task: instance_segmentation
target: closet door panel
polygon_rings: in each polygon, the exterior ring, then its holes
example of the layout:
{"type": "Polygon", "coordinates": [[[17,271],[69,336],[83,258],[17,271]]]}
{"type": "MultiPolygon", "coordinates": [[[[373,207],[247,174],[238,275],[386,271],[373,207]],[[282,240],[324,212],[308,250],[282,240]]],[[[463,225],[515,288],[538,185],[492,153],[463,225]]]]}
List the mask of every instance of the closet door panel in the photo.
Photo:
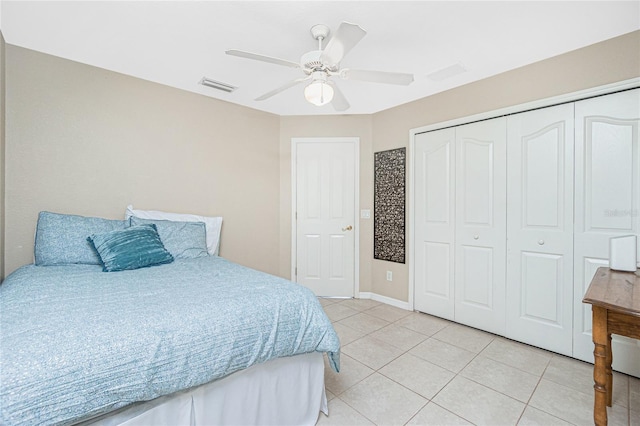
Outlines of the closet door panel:
{"type": "Polygon", "coordinates": [[[460,138],[461,161],[461,175],[463,179],[460,183],[462,206],[462,223],[468,227],[484,226],[489,228],[492,224],[492,196],[494,180],[493,141],[487,140],[481,140],[471,137],[460,138]]]}
{"type": "MultiPolygon", "coordinates": [[[[640,126],[640,88],[619,93],[576,102],[576,170],[575,203],[576,211],[574,241],[575,252],[574,323],[574,339],[573,356],[593,363],[593,346],[591,332],[591,306],[581,302],[598,266],[608,266],[609,248],[609,239],[613,237],[640,233],[640,156],[638,134],[640,126]]],[[[640,346],[636,340],[613,336],[613,369],[640,377],[640,346]]]]}
{"type": "Polygon", "coordinates": [[[638,130],[626,120],[621,120],[609,117],[586,117],[584,125],[590,133],[585,148],[584,176],[586,180],[585,185],[584,202],[585,206],[584,229],[588,232],[597,232],[601,230],[605,232],[633,232],[635,218],[632,213],[634,207],[634,185],[632,185],[635,165],[633,159],[634,143],[633,132],[638,130]],[[599,182],[609,182],[610,184],[600,185],[599,182]],[[614,186],[614,182],[620,183],[614,186]]]}
{"type": "Polygon", "coordinates": [[[454,198],[455,192],[454,177],[455,146],[454,129],[446,129],[415,135],[414,169],[415,173],[415,228],[414,305],[417,310],[452,320],[454,316],[454,295],[453,286],[454,268],[454,198]]]}
{"type": "MultiPolygon", "coordinates": [[[[521,292],[520,303],[520,319],[525,319],[553,327],[562,327],[565,323],[562,312],[566,310],[562,303],[567,301],[563,294],[564,284],[564,256],[522,251],[520,260],[521,268],[521,275],[520,288],[521,292]]],[[[571,336],[565,343],[571,344],[571,336]]]]}
{"type": "MultiPolygon", "coordinates": [[[[450,272],[451,257],[449,253],[451,245],[447,243],[431,242],[424,242],[422,264],[423,270],[421,271],[424,277],[423,289],[422,293],[432,298],[439,298],[446,302],[452,299],[451,283],[452,279],[450,272]]],[[[434,313],[437,312],[442,316],[448,316],[446,312],[439,312],[435,307],[429,308],[427,305],[426,309],[434,313]]]]}
{"type": "Polygon", "coordinates": [[[567,355],[572,354],[573,258],[573,103],[517,114],[509,117],[507,124],[508,133],[507,228],[507,317],[506,336],[521,341],[567,355]]]}
{"type": "Polygon", "coordinates": [[[458,258],[460,269],[464,275],[460,280],[464,287],[460,293],[462,298],[459,302],[468,306],[472,306],[489,311],[493,310],[493,256],[492,249],[487,247],[467,246],[463,244],[460,248],[461,252],[458,258]]]}
{"type": "Polygon", "coordinates": [[[505,326],[505,286],[506,220],[505,204],[506,192],[506,118],[499,118],[456,127],[456,189],[455,270],[455,320],[459,322],[499,334],[503,334],[505,326]]]}

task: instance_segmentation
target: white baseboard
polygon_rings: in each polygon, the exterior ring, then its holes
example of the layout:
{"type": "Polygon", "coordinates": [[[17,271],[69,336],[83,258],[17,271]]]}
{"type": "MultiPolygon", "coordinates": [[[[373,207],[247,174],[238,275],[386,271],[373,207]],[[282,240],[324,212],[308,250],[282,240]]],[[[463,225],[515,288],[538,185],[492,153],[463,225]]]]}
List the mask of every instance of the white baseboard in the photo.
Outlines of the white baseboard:
{"type": "Polygon", "coordinates": [[[370,299],[379,302],[387,304],[398,308],[406,310],[410,310],[409,303],[385,296],[370,292],[359,292],[359,298],[364,299],[370,299]]]}

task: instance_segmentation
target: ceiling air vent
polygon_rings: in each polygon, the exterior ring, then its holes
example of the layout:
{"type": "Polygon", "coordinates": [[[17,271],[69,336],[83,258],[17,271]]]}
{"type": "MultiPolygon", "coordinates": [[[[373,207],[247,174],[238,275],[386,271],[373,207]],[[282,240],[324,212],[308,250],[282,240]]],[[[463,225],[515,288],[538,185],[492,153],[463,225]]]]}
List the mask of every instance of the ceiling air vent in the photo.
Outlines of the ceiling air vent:
{"type": "Polygon", "coordinates": [[[216,89],[226,92],[230,93],[236,90],[238,88],[237,87],[221,82],[210,79],[206,77],[204,77],[200,80],[199,84],[216,89]]]}
{"type": "Polygon", "coordinates": [[[454,64],[438,70],[427,75],[427,79],[428,78],[434,81],[441,81],[459,74],[466,72],[467,68],[461,63],[456,63],[454,64]]]}

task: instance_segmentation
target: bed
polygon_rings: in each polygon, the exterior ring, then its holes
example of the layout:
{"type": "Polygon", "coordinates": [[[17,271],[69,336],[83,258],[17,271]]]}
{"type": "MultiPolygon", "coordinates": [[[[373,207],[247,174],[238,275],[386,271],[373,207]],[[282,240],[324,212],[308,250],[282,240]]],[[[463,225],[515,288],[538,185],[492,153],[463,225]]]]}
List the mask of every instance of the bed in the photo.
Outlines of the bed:
{"type": "MultiPolygon", "coordinates": [[[[339,371],[339,340],[317,299],[308,289],[286,280],[247,268],[211,254],[175,258],[170,263],[114,272],[104,272],[104,264],[43,264],[36,248],[36,264],[24,266],[7,277],[0,287],[0,423],[9,425],[98,423],[103,424],[314,424],[321,409],[327,411],[323,383],[323,353],[330,368],[339,371]]],[[[48,236],[39,220],[36,242],[48,236]]],[[[89,230],[67,227],[67,233],[83,235],[89,230]]]]}

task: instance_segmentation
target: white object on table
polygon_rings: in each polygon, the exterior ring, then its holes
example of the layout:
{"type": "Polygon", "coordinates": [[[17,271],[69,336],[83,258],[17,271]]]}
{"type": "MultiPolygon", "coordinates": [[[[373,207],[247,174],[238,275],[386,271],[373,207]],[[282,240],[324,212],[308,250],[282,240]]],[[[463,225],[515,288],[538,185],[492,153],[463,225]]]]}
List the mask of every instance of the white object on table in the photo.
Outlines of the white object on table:
{"type": "Polygon", "coordinates": [[[609,264],[609,268],[613,270],[636,272],[637,240],[636,234],[626,236],[610,238],[609,264]]]}

